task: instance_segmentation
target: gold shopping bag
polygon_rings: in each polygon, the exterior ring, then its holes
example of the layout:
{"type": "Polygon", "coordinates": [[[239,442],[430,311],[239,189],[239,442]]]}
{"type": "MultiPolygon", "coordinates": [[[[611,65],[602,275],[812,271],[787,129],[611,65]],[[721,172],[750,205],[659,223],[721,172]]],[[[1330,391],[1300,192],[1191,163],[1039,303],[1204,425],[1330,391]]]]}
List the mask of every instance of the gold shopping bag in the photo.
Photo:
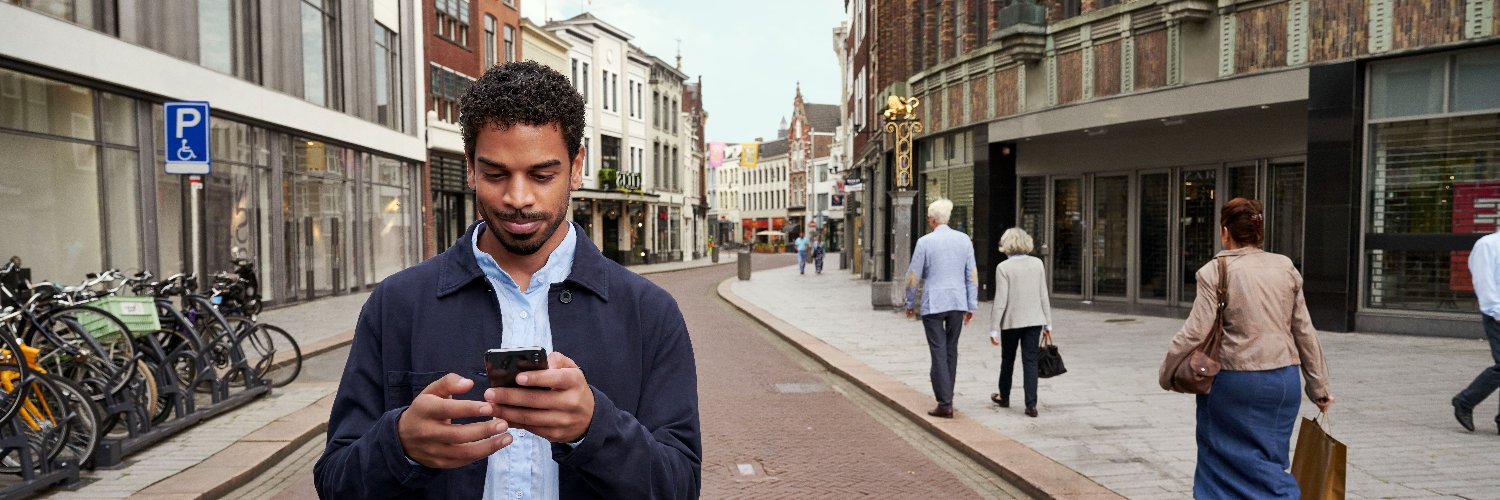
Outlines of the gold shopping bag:
{"type": "MultiPolygon", "coordinates": [[[[1345,488],[1347,457],[1347,448],[1345,444],[1333,438],[1317,420],[1303,417],[1290,470],[1300,487],[1302,500],[1343,500],[1345,496],[1345,488]]],[[[1325,423],[1327,419],[1326,413],[1320,413],[1325,423]]]]}

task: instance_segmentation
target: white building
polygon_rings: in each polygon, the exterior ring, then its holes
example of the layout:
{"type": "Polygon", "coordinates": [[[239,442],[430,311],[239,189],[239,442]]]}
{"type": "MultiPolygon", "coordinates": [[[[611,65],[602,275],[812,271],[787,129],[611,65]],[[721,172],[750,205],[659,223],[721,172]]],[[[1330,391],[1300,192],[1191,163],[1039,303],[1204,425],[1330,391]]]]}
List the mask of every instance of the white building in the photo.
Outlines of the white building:
{"type": "Polygon", "coordinates": [[[706,175],[708,204],[709,208],[708,217],[710,221],[711,233],[717,245],[733,242],[740,243],[745,241],[740,230],[741,224],[740,189],[740,161],[742,149],[741,144],[724,144],[723,163],[718,167],[708,166],[706,175]]]}
{"type": "Polygon", "coordinates": [[[742,241],[748,243],[762,243],[785,242],[788,225],[789,184],[790,166],[787,142],[785,138],[759,144],[759,160],[755,166],[743,166],[739,168],[742,241]]]}

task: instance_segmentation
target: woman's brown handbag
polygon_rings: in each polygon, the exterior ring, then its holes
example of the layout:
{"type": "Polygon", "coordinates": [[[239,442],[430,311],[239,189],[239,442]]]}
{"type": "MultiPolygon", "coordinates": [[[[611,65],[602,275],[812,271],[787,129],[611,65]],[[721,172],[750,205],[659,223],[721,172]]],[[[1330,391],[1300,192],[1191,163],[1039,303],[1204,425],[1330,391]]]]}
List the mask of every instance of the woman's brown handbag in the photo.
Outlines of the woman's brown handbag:
{"type": "Polygon", "coordinates": [[[1223,313],[1226,306],[1227,294],[1227,262],[1225,257],[1217,257],[1219,272],[1216,315],[1212,329],[1203,341],[1186,356],[1176,367],[1173,373],[1171,383],[1173,391],[1192,394],[1210,394],[1214,379],[1222,367],[1219,358],[1223,334],[1223,313]]]}

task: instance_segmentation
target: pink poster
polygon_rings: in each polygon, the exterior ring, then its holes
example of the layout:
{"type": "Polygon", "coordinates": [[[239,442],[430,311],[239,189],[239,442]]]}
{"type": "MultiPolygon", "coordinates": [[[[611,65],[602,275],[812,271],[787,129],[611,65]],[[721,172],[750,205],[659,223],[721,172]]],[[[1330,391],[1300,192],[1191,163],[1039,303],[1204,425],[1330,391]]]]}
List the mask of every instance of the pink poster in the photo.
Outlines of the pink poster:
{"type": "Polygon", "coordinates": [[[724,162],[725,150],[725,144],[720,142],[714,142],[709,144],[709,153],[708,166],[714,168],[722,166],[724,162]]]}

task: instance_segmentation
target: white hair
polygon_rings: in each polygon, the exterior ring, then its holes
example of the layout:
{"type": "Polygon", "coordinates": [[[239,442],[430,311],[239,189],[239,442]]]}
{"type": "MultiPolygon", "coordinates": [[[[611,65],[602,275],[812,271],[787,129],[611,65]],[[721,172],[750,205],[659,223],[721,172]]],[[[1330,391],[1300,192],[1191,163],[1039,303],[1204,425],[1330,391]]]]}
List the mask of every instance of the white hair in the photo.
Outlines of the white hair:
{"type": "Polygon", "coordinates": [[[1023,230],[1017,227],[1013,227],[1005,231],[1000,240],[1000,251],[1006,255],[1019,255],[1030,254],[1034,248],[1033,238],[1023,230]]]}
{"type": "Polygon", "coordinates": [[[950,219],[953,206],[953,202],[945,198],[939,198],[928,205],[927,213],[928,217],[932,218],[939,224],[947,224],[950,219]]]}

